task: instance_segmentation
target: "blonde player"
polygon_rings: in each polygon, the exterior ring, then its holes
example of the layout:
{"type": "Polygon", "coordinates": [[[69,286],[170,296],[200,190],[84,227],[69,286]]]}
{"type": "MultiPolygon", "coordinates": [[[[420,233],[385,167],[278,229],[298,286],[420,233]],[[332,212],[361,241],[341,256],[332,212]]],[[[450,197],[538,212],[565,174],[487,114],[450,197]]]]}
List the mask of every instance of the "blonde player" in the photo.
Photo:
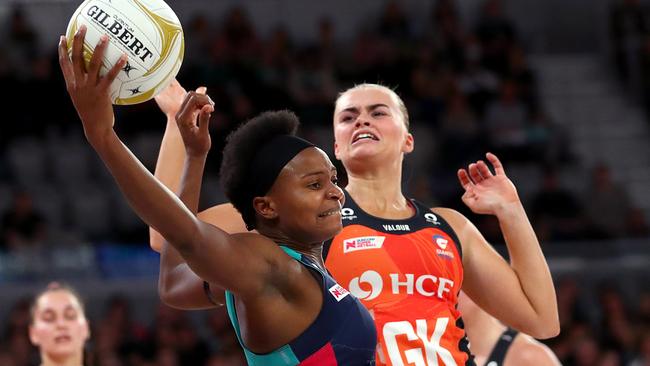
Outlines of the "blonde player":
{"type": "MultiPolygon", "coordinates": [[[[404,156],[414,149],[415,141],[409,130],[408,112],[398,95],[388,88],[373,84],[363,84],[343,92],[337,100],[334,113],[335,154],[347,170],[349,182],[345,189],[346,201],[342,211],[344,229],[324,249],[325,264],[335,278],[361,300],[374,316],[379,338],[376,361],[380,365],[472,365],[461,316],[456,306],[461,288],[481,307],[506,324],[538,338],[548,338],[559,334],[559,322],[553,282],[538,241],[513,184],[508,178],[500,161],[492,154],[458,171],[459,182],[465,191],[461,199],[474,213],[496,215],[509,251],[511,262],[507,263],[495,252],[472,223],[458,212],[445,208],[428,208],[402,194],[402,164],[404,156]]],[[[163,276],[169,302],[180,306],[201,307],[208,303],[201,291],[202,280],[180,262],[165,264],[168,268],[163,276]]],[[[168,122],[155,175],[175,190],[179,183],[184,160],[183,147],[173,122],[168,122]]],[[[240,217],[229,203],[208,209],[198,215],[202,220],[221,224],[225,231],[236,232],[246,230],[240,217]]],[[[177,85],[164,93],[168,98],[158,98],[159,104],[171,121],[181,102],[172,95],[184,93],[177,85]]],[[[162,246],[159,237],[153,232],[151,242],[154,249],[162,246]]],[[[220,293],[220,289],[208,285],[209,294],[220,293]]]]}

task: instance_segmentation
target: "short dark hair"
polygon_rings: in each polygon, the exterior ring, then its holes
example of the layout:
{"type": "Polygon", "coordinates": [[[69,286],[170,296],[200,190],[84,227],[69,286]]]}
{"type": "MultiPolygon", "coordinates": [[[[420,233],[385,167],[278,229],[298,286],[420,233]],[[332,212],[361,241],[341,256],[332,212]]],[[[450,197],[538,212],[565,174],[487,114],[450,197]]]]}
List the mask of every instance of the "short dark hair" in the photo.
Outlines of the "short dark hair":
{"type": "Polygon", "coordinates": [[[241,214],[244,221],[248,227],[253,227],[255,222],[255,211],[252,204],[251,195],[251,185],[248,181],[250,167],[258,151],[269,141],[278,136],[285,135],[295,135],[300,123],[298,117],[292,112],[287,110],[264,112],[244,123],[228,136],[223,152],[223,156],[220,171],[220,179],[225,195],[233,205],[241,214]]]}

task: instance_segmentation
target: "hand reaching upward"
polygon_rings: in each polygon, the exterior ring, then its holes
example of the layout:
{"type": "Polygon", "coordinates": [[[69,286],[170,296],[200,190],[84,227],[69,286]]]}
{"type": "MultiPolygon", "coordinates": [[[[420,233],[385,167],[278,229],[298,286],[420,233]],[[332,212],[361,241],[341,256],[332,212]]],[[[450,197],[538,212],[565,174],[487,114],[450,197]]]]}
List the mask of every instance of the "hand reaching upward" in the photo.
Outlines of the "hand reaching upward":
{"type": "Polygon", "coordinates": [[[114,121],[113,108],[109,93],[111,84],[120,72],[126,61],[126,55],[122,55],[113,67],[104,76],[100,76],[100,71],[104,54],[108,45],[108,36],[102,35],[95,49],[87,69],[84,62],[83,49],[86,26],[81,26],[74,36],[71,58],[68,54],[66,37],[61,36],[58,49],[60,66],[65,80],[67,90],[82,122],[87,139],[92,143],[98,139],[104,137],[112,130],[114,121]]]}
{"type": "MultiPolygon", "coordinates": [[[[180,110],[182,104],[187,92],[179,82],[175,79],[173,79],[169,86],[162,90],[159,94],[155,96],[155,101],[162,112],[169,118],[173,119],[180,110]]],[[[203,86],[200,86],[194,91],[198,94],[206,95],[207,88],[203,86]]]]}
{"type": "Polygon", "coordinates": [[[188,156],[195,157],[204,157],[208,152],[211,146],[211,140],[208,129],[210,116],[214,109],[214,104],[211,99],[207,95],[196,92],[188,92],[185,96],[178,112],[175,118],[188,156]]]}
{"type": "Polygon", "coordinates": [[[475,213],[480,214],[490,214],[494,215],[498,214],[501,209],[510,204],[515,203],[520,203],[516,188],[510,179],[506,175],[500,160],[493,153],[488,153],[485,155],[494,168],[495,174],[491,172],[487,164],[482,159],[469,165],[467,169],[459,169],[457,173],[460,183],[465,191],[462,197],[463,202],[475,213]]]}

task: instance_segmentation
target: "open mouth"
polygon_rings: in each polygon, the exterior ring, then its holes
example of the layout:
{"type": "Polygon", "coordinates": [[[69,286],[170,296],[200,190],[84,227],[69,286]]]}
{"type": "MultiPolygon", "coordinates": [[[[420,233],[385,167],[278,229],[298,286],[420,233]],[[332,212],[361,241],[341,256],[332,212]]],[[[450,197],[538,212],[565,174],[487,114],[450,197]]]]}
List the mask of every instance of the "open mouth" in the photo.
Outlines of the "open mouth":
{"type": "Polygon", "coordinates": [[[321,218],[338,215],[340,215],[341,209],[339,208],[335,208],[337,209],[332,209],[324,212],[318,215],[321,218]]]}
{"type": "Polygon", "coordinates": [[[371,133],[367,132],[362,132],[364,133],[360,133],[355,136],[354,137],[352,143],[353,144],[360,141],[364,140],[368,140],[379,141],[378,137],[371,133]]]}
{"type": "Polygon", "coordinates": [[[54,340],[56,344],[67,343],[71,341],[72,340],[71,336],[67,335],[60,335],[56,337],[55,338],[54,340]]]}

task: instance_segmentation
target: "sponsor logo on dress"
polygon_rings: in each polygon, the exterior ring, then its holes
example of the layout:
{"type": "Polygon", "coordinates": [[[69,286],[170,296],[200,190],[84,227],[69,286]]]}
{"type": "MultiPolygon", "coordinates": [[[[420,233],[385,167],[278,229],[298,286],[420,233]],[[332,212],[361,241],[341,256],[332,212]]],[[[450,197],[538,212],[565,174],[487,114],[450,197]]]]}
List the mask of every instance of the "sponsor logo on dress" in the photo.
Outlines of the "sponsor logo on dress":
{"type": "Polygon", "coordinates": [[[360,237],[348,239],[344,240],[344,253],[347,253],[361,250],[372,249],[378,249],[382,247],[385,237],[381,236],[368,236],[364,237],[360,237]]]}
{"type": "Polygon", "coordinates": [[[449,241],[441,235],[433,235],[432,239],[433,239],[434,243],[439,247],[437,249],[436,247],[436,252],[439,257],[450,260],[455,258],[453,252],[448,250],[446,250],[448,245],[449,241]]]}
{"type": "Polygon", "coordinates": [[[343,221],[344,220],[353,220],[357,218],[353,209],[349,208],[342,208],[341,213],[343,221]]]}
{"type": "Polygon", "coordinates": [[[329,291],[335,299],[339,302],[344,298],[350,294],[349,291],[344,288],[338,284],[335,284],[335,285],[329,288],[329,291]]]}
{"type": "Polygon", "coordinates": [[[409,231],[411,230],[409,225],[405,224],[398,225],[387,224],[383,225],[382,225],[385,231],[409,231]]]}
{"type": "Polygon", "coordinates": [[[418,294],[427,297],[436,297],[442,299],[449,299],[454,290],[454,282],[450,279],[429,274],[418,275],[410,273],[389,273],[387,278],[383,279],[381,275],[377,272],[372,270],[367,270],[358,277],[353,278],[350,282],[348,287],[351,293],[360,300],[370,301],[380,296],[383,293],[396,295],[403,294],[411,295],[418,294]]]}
{"type": "Polygon", "coordinates": [[[433,237],[437,245],[442,249],[446,249],[448,242],[449,241],[440,235],[436,235],[433,237]]]}
{"type": "Polygon", "coordinates": [[[440,225],[440,223],[436,215],[430,212],[424,214],[424,217],[426,221],[435,225],[440,225]]]}

